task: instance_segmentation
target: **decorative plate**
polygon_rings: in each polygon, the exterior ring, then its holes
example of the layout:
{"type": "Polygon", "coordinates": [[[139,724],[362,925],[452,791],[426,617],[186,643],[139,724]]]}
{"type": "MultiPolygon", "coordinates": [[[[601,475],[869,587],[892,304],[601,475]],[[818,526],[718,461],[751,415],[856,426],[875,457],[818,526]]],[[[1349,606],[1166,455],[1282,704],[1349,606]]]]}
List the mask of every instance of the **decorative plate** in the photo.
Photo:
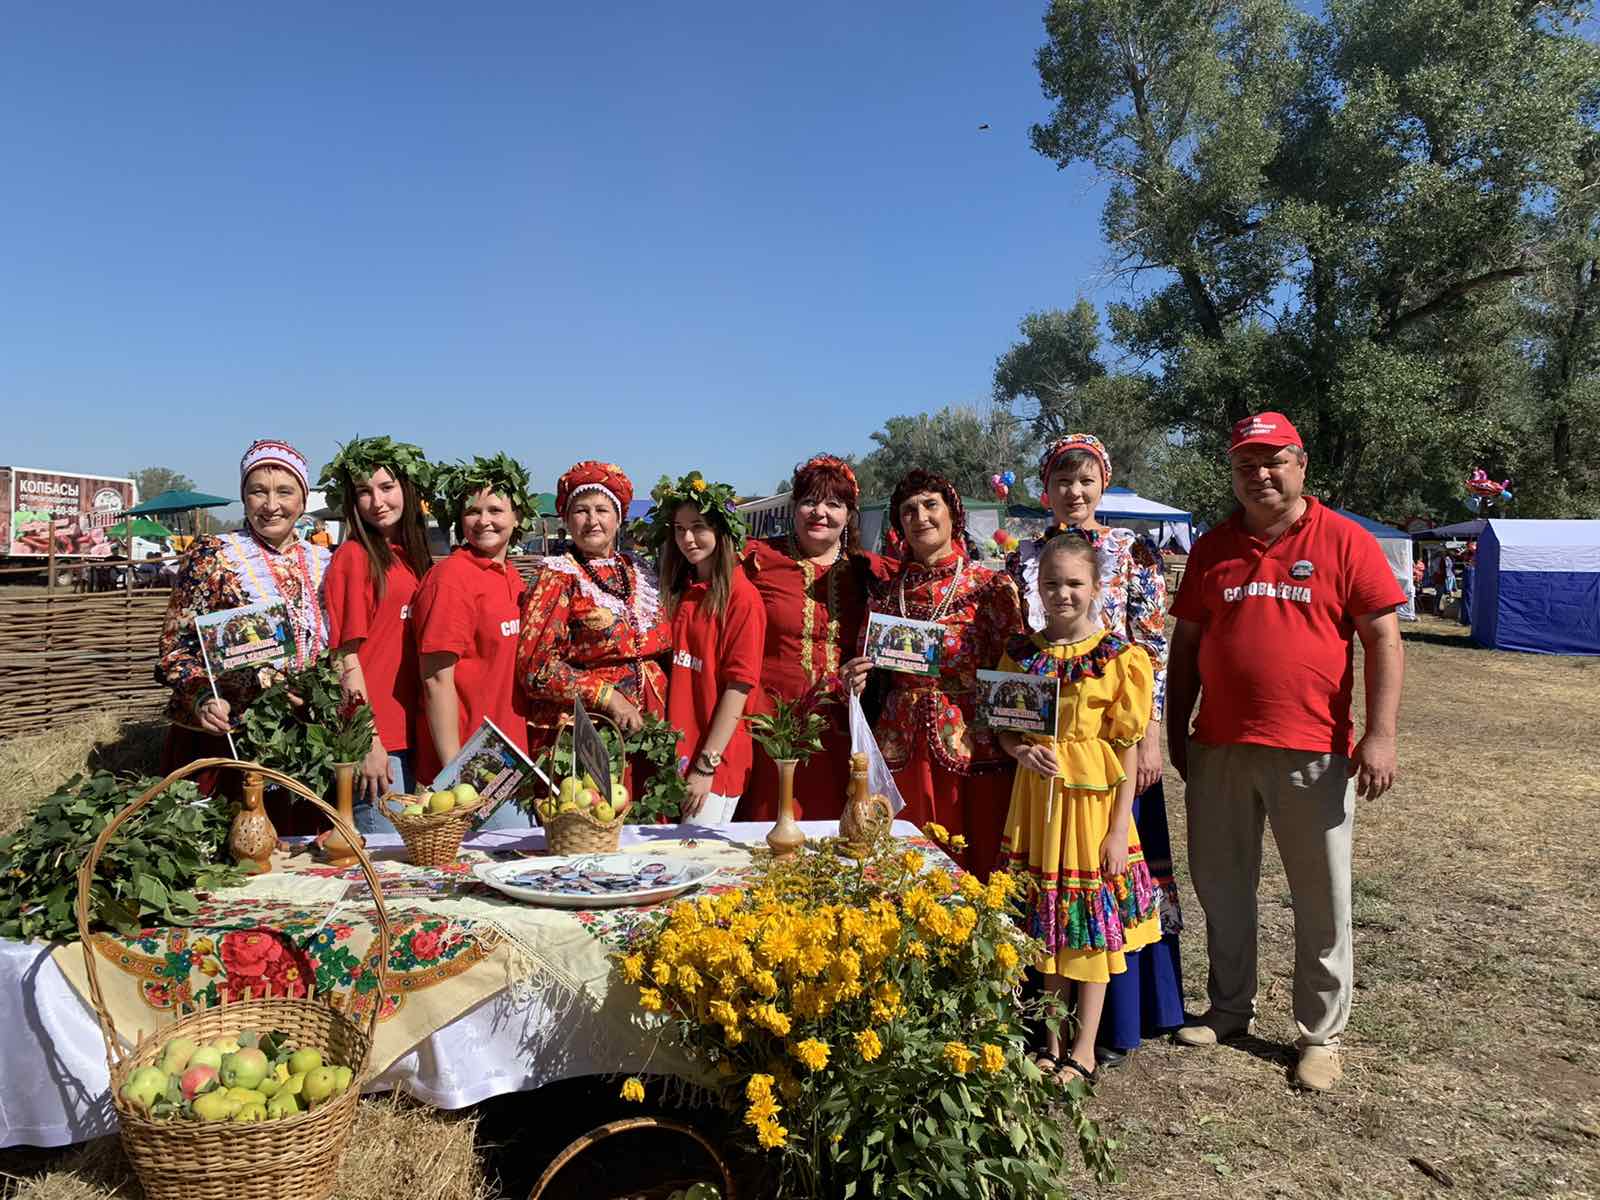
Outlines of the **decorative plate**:
{"type": "Polygon", "coordinates": [[[570,856],[543,856],[474,864],[476,878],[512,898],[544,906],[579,909],[646,905],[675,896],[706,881],[718,871],[714,865],[689,859],[627,854],[591,854],[570,856]]]}

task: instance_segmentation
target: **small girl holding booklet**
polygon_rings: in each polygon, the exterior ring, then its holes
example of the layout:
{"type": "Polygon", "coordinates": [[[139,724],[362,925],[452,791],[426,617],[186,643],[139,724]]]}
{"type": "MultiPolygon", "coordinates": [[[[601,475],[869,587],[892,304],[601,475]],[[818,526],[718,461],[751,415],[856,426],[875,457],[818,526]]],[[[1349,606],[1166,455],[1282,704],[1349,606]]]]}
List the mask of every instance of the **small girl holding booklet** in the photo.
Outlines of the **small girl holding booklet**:
{"type": "Polygon", "coordinates": [[[657,508],[650,539],[660,548],[661,593],[671,626],[672,663],[667,690],[667,717],[679,731],[678,758],[685,771],[688,791],[681,813],[683,820],[712,825],[729,823],[750,775],[753,755],[750,735],[742,718],[749,695],[760,683],[767,619],[759,592],[737,565],[746,530],[729,485],[709,483],[696,471],[671,483],[665,477],[651,493],[657,508]]]}
{"type": "Polygon", "coordinates": [[[1094,1078],[1095,1042],[1109,978],[1126,970],[1124,955],[1160,939],[1156,896],[1132,819],[1136,748],[1151,714],[1153,672],[1146,650],[1102,629],[1096,606],[1098,579],[1095,547],[1089,539],[1070,530],[1048,541],[1039,558],[1039,592],[1046,619],[1043,631],[1011,640],[998,669],[1060,680],[1055,736],[1001,732],[1000,746],[1019,762],[1001,846],[1006,867],[1029,878],[1028,933],[1045,944],[1036,966],[1049,989],[1066,999],[1070,984],[1077,984],[1076,1024],[1070,1049],[1064,1054],[1060,1034],[1047,1031],[1045,1052],[1038,1060],[1042,1069],[1094,1078]]]}

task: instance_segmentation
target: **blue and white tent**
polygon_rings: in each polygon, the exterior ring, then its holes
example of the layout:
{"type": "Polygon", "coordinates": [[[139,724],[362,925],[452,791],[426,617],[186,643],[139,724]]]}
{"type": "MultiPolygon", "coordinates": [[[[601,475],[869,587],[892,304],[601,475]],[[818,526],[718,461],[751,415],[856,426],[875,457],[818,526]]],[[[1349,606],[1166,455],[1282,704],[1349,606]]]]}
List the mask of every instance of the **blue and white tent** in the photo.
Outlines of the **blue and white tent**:
{"type": "Polygon", "coordinates": [[[1395,611],[1400,620],[1416,620],[1415,591],[1412,568],[1413,546],[1411,535],[1400,529],[1345,509],[1337,509],[1339,513],[1371,533],[1377,541],[1387,560],[1398,584],[1406,595],[1406,601],[1395,611]]]}
{"type": "Polygon", "coordinates": [[[1491,520],[1478,540],[1473,582],[1471,632],[1474,641],[1489,648],[1551,654],[1600,654],[1600,520],[1491,520]]]}

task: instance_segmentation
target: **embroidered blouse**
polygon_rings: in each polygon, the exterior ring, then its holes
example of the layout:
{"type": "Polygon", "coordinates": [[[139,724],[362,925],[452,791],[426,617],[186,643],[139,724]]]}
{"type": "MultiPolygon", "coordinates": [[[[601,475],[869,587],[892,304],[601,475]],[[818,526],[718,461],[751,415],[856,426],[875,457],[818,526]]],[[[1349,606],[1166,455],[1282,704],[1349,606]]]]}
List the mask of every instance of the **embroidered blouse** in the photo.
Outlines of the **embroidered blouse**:
{"type": "MultiPolygon", "coordinates": [[[[1097,549],[1100,580],[1099,604],[1101,621],[1106,630],[1145,648],[1154,670],[1152,720],[1163,720],[1167,678],[1166,589],[1159,554],[1148,542],[1127,528],[1118,527],[1088,532],[1097,549]]],[[[1043,630],[1046,618],[1038,592],[1039,555],[1048,538],[1061,530],[1057,529],[1020,547],[1007,557],[1006,568],[1023,599],[1028,631],[1043,630]]]]}
{"type": "Polygon", "coordinates": [[[543,557],[523,602],[516,676],[530,698],[530,721],[535,748],[547,744],[561,715],[569,711],[578,696],[589,709],[603,709],[615,689],[642,711],[659,716],[664,713],[666,678],[658,658],[670,650],[670,628],[662,615],[655,572],[638,557],[623,553],[608,558],[587,560],[588,570],[570,555],[543,557]]]}
{"type": "Polygon", "coordinates": [[[916,739],[926,737],[933,761],[959,776],[998,769],[1008,762],[991,731],[976,724],[977,672],[998,661],[1008,638],[1021,628],[1020,602],[1014,582],[1004,573],[955,556],[929,569],[913,561],[902,564],[894,578],[874,588],[872,609],[920,620],[936,620],[946,627],[936,678],[889,671],[889,691],[874,732],[889,768],[899,770],[909,762],[916,739]]]}
{"type": "MultiPolygon", "coordinates": [[[[259,602],[284,601],[295,646],[289,668],[302,669],[329,647],[329,626],[322,586],[332,553],[297,536],[283,551],[273,549],[245,530],[197,538],[185,556],[170,597],[159,645],[158,679],[173,689],[166,715],[176,723],[196,728],[196,707],[211,696],[211,687],[194,622],[195,617],[259,602]]],[[[265,689],[261,671],[249,669],[232,671],[216,678],[217,693],[229,703],[233,721],[265,689]]]]}

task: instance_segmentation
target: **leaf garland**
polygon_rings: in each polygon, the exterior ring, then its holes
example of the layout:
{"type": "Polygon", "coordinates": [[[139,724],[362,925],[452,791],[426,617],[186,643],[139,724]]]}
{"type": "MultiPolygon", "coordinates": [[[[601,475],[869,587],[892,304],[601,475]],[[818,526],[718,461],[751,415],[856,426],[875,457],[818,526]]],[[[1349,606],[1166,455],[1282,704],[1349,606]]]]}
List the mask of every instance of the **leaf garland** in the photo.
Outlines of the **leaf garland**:
{"type": "Polygon", "coordinates": [[[408,477],[421,498],[433,495],[437,468],[429,462],[419,446],[382,436],[364,438],[359,436],[342,445],[332,461],[323,467],[317,485],[321,489],[342,488],[347,481],[353,485],[371,478],[378,469],[387,469],[392,475],[408,477]]]}
{"type": "MultiPolygon", "coordinates": [[[[198,910],[197,894],[243,882],[244,874],[222,858],[232,816],[228,804],[203,798],[194,784],[186,779],[170,785],[111,841],[98,863],[90,894],[90,922],[128,935],[150,925],[181,926],[190,924],[198,910]]],[[[0,841],[0,937],[15,940],[33,939],[72,940],[78,936],[74,910],[78,871],[97,838],[118,812],[159,780],[151,776],[123,776],[101,770],[89,776],[75,775],[34,809],[22,827],[0,841]]]]}
{"type": "Polygon", "coordinates": [[[524,528],[537,516],[537,504],[531,489],[530,474],[517,460],[502,452],[488,458],[476,456],[469,461],[459,460],[452,464],[442,464],[437,468],[433,489],[437,501],[433,509],[441,526],[449,533],[459,522],[467,499],[485,489],[506,497],[516,511],[519,529],[524,528]]]}
{"type": "Polygon", "coordinates": [[[641,518],[632,526],[635,537],[641,542],[659,548],[671,537],[674,514],[680,504],[691,503],[733,540],[736,549],[741,548],[748,534],[747,522],[737,507],[738,495],[729,484],[708,482],[699,470],[684,475],[675,482],[663,474],[650,492],[654,507],[648,518],[641,518]]]}

